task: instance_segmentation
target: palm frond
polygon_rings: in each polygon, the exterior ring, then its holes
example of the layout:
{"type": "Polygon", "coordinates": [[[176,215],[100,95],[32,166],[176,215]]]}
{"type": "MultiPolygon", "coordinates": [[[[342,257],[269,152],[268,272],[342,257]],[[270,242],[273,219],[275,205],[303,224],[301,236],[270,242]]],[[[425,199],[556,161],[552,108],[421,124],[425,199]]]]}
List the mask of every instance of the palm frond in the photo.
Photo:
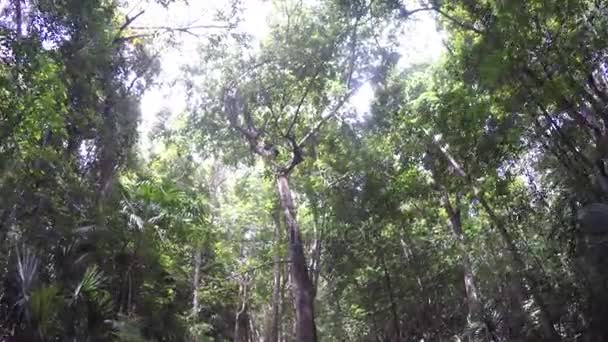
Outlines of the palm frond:
{"type": "Polygon", "coordinates": [[[76,302],[83,294],[91,294],[99,290],[101,286],[105,279],[102,271],[98,269],[98,268],[95,264],[94,266],[87,268],[84,274],[82,280],[78,284],[75,289],[72,296],[72,302],[76,302]]]}
{"type": "Polygon", "coordinates": [[[141,217],[134,213],[130,213],[128,217],[130,226],[137,229],[137,230],[142,231],[144,228],[144,221],[141,217]]]}
{"type": "Polygon", "coordinates": [[[39,262],[37,257],[27,248],[23,247],[21,253],[18,248],[16,249],[17,259],[17,271],[20,287],[20,291],[22,296],[27,297],[28,293],[32,288],[36,278],[37,274],[38,266],[39,262]]]}
{"type": "Polygon", "coordinates": [[[99,311],[102,315],[107,316],[112,315],[114,308],[114,304],[112,296],[108,291],[103,290],[95,292],[94,298],[99,311]]]}

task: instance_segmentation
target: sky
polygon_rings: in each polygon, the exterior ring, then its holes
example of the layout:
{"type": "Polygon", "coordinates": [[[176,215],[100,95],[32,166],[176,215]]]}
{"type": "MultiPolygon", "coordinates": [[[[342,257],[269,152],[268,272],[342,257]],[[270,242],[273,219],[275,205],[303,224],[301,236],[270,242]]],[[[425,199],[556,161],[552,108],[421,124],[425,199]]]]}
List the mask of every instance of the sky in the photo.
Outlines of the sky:
{"type": "MultiPolygon", "coordinates": [[[[180,67],[197,58],[196,48],[199,39],[191,35],[185,34],[178,37],[178,45],[164,49],[161,55],[161,73],[158,79],[159,84],[146,92],[141,100],[142,121],[140,125],[141,142],[145,146],[149,145],[147,134],[159,118],[158,113],[165,108],[174,114],[183,111],[186,107],[186,101],[183,89],[170,82],[180,76],[180,67]]],[[[131,25],[136,26],[164,26],[179,27],[202,24],[212,24],[214,10],[227,4],[227,0],[204,1],[200,0],[190,0],[187,5],[183,2],[172,3],[168,9],[145,0],[131,0],[127,5],[127,11],[131,17],[142,10],[146,11],[131,25]]],[[[401,39],[403,43],[399,50],[401,57],[399,67],[403,68],[415,64],[430,62],[437,59],[443,51],[443,37],[437,30],[431,12],[418,12],[414,18],[406,23],[405,34],[401,39]]],[[[261,40],[268,32],[267,18],[272,14],[272,2],[268,0],[243,0],[244,10],[244,20],[237,29],[250,34],[257,40],[261,40]]],[[[362,118],[366,115],[374,98],[373,89],[370,84],[365,84],[353,96],[351,102],[362,118]]],[[[404,0],[411,3],[416,0],[404,0]]],[[[409,5],[409,9],[416,5],[409,5]]]]}
{"type": "MultiPolygon", "coordinates": [[[[178,46],[165,49],[161,54],[161,72],[158,78],[158,85],[148,90],[144,95],[141,102],[142,121],[139,128],[142,143],[145,147],[149,144],[147,133],[152,128],[159,118],[158,113],[164,109],[168,109],[173,114],[183,111],[186,107],[186,100],[183,88],[170,83],[180,76],[180,68],[198,57],[196,49],[200,40],[192,35],[184,34],[177,37],[178,46]]],[[[212,1],[194,0],[173,3],[167,9],[148,0],[135,0],[130,2],[127,12],[135,14],[142,10],[146,11],[137,21],[137,26],[159,26],[182,27],[203,24],[214,24],[213,15],[218,8],[225,8],[228,0],[218,0],[212,1]]],[[[271,11],[271,2],[262,0],[243,0],[245,8],[243,14],[246,19],[241,23],[237,29],[250,34],[259,40],[263,38],[269,29],[266,20],[271,11]]]]}

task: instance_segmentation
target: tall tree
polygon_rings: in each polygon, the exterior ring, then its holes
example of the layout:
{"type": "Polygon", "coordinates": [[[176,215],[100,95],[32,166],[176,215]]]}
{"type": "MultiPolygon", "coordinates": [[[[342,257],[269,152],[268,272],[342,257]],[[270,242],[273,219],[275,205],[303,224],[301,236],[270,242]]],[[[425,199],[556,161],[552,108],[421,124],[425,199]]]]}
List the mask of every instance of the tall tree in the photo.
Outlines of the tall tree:
{"type": "MultiPolygon", "coordinates": [[[[215,107],[203,106],[200,110],[203,120],[212,120],[219,131],[222,125],[246,141],[249,151],[263,159],[276,183],[278,198],[288,231],[288,236],[291,277],[294,287],[294,298],[296,310],[296,341],[313,341],[317,339],[314,317],[314,289],[309,272],[302,236],[298,222],[290,178],[297,168],[322,140],[323,131],[334,118],[343,118],[349,99],[369,72],[366,62],[371,57],[364,55],[374,47],[365,46],[363,37],[369,34],[358,16],[351,20],[345,18],[329,4],[306,4],[288,1],[279,4],[283,15],[272,28],[271,40],[261,46],[261,52],[249,58],[244,56],[244,47],[237,47],[236,61],[227,60],[229,69],[220,65],[220,70],[225,70],[226,74],[221,76],[224,86],[212,93],[222,101],[214,100],[215,107]]],[[[217,68],[216,60],[207,67],[217,68]]],[[[219,132],[212,132],[217,139],[219,132]]]]}

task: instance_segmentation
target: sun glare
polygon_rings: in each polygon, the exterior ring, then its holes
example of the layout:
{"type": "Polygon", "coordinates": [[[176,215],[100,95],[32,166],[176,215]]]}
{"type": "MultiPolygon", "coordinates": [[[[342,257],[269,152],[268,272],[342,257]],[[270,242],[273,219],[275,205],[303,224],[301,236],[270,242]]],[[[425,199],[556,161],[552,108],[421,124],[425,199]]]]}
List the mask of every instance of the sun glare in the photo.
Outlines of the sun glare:
{"type": "MultiPolygon", "coordinates": [[[[147,91],[141,100],[142,121],[140,125],[140,131],[142,146],[149,146],[147,134],[154,125],[158,118],[158,113],[164,109],[174,114],[186,109],[186,98],[182,89],[173,82],[179,76],[181,67],[197,58],[196,46],[199,40],[194,36],[185,34],[178,37],[177,46],[168,48],[161,52],[161,74],[156,86],[147,91]]],[[[416,64],[432,62],[438,58],[443,50],[442,37],[436,27],[434,18],[430,12],[419,12],[404,28],[399,49],[401,56],[398,66],[403,68],[416,64]]],[[[145,8],[146,12],[140,25],[181,27],[198,23],[208,23],[212,21],[214,10],[228,4],[226,0],[211,3],[207,1],[190,1],[188,5],[184,3],[178,3],[172,4],[169,10],[161,6],[146,4],[145,8]]],[[[239,25],[238,29],[251,35],[257,40],[263,39],[268,32],[267,20],[272,13],[272,2],[261,0],[247,0],[244,4],[243,20],[239,25]]],[[[356,110],[359,120],[364,119],[369,113],[370,105],[374,98],[374,89],[370,83],[365,83],[353,96],[350,103],[356,110]]],[[[142,0],[138,4],[129,6],[129,13],[137,13],[142,5],[142,0]]]]}

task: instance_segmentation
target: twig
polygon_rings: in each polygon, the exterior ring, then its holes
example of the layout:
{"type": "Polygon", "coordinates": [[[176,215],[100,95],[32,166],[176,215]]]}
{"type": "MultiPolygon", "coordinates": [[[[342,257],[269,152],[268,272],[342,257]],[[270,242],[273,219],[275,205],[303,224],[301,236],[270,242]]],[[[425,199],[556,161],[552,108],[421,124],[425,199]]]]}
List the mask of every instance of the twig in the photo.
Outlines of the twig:
{"type": "Polygon", "coordinates": [[[313,76],[310,81],[306,87],[304,92],[296,108],[295,114],[285,135],[290,136],[293,128],[296,123],[302,108],[304,102],[308,96],[309,93],[312,88],[314,83],[317,79],[317,76],[320,74],[322,67],[320,66],[313,76]]]}
{"type": "Polygon", "coordinates": [[[132,17],[126,16],[126,20],[124,24],[119,28],[119,33],[126,29],[129,25],[133,23],[136,19],[145,13],[145,10],[142,10],[132,17]]]}
{"type": "Polygon", "coordinates": [[[148,31],[167,31],[171,32],[176,31],[194,34],[194,33],[188,31],[199,29],[225,29],[232,28],[232,25],[225,25],[209,24],[207,25],[195,25],[178,27],[164,26],[136,26],[132,27],[133,30],[148,31]]]}
{"type": "Polygon", "coordinates": [[[134,37],[128,38],[130,39],[125,39],[124,37],[120,37],[121,33],[126,29],[138,18],[145,13],[145,10],[142,10],[135,15],[131,17],[130,18],[127,14],[126,18],[125,23],[120,27],[116,36],[113,41],[113,45],[114,44],[127,40],[133,39],[134,37]]]}
{"type": "Polygon", "coordinates": [[[306,142],[315,134],[321,129],[324,124],[332,118],[337,115],[338,112],[352,95],[360,88],[357,87],[350,90],[338,103],[329,113],[322,117],[312,129],[299,141],[298,145],[300,148],[303,147],[306,142]]]}
{"type": "Polygon", "coordinates": [[[478,29],[471,24],[463,22],[459,20],[453,16],[447,13],[436,6],[431,6],[427,7],[423,7],[412,10],[408,10],[402,7],[403,14],[402,15],[403,19],[408,17],[419,12],[433,11],[439,14],[462,28],[472,31],[478,34],[482,34],[485,32],[479,29],[478,29]]]}
{"type": "Polygon", "coordinates": [[[243,271],[234,274],[227,278],[228,279],[233,279],[243,275],[249,273],[256,271],[262,268],[274,265],[276,263],[283,264],[287,264],[292,262],[291,260],[287,260],[283,259],[285,260],[274,261],[263,263],[259,265],[251,267],[243,271]]]}

